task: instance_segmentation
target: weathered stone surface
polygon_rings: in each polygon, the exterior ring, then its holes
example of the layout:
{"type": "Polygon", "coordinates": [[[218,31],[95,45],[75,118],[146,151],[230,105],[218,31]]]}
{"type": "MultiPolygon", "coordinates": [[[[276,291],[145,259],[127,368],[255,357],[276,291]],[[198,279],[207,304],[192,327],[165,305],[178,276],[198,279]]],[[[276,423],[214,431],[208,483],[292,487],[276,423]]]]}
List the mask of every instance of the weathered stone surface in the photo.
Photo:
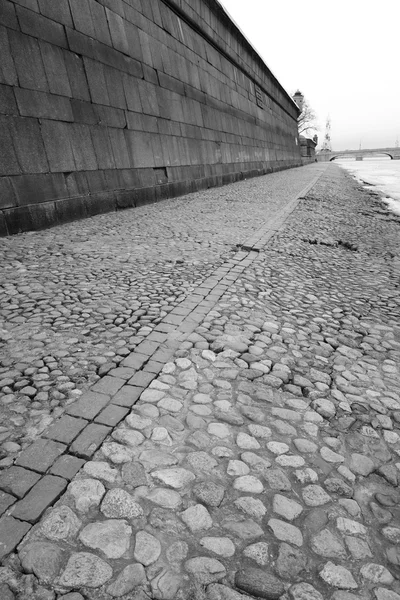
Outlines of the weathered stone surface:
{"type": "Polygon", "coordinates": [[[247,557],[255,561],[258,565],[263,566],[267,565],[269,562],[269,545],[265,542],[257,542],[259,543],[252,544],[248,546],[244,549],[243,554],[247,557]]]}
{"type": "Polygon", "coordinates": [[[356,537],[350,536],[345,536],[345,543],[353,558],[357,560],[362,560],[368,558],[372,558],[372,553],[367,541],[361,539],[356,537]]]}
{"type": "Polygon", "coordinates": [[[236,443],[239,448],[247,450],[260,449],[260,445],[256,438],[247,434],[243,432],[241,432],[237,435],[236,442],[236,443]]]}
{"type": "Polygon", "coordinates": [[[367,563],[361,567],[360,573],[363,578],[375,584],[391,585],[395,579],[386,567],[375,563],[367,563]]]}
{"type": "Polygon", "coordinates": [[[218,507],[221,503],[224,497],[225,491],[223,486],[210,482],[201,482],[203,483],[196,484],[193,488],[193,492],[196,498],[201,502],[207,505],[207,506],[218,507]]]}
{"type": "Polygon", "coordinates": [[[74,497],[76,509],[81,512],[86,513],[92,506],[98,506],[105,492],[105,488],[101,482],[97,480],[87,478],[89,479],[77,479],[70,483],[67,491],[74,497]]]}
{"type": "Polygon", "coordinates": [[[246,475],[250,472],[250,469],[246,463],[242,461],[236,460],[230,460],[228,464],[227,470],[227,474],[231,476],[235,476],[236,477],[246,475]]]}
{"type": "Polygon", "coordinates": [[[269,469],[263,473],[263,475],[269,487],[274,490],[281,491],[288,491],[292,489],[292,485],[291,485],[290,481],[284,472],[280,469],[269,469]]]}
{"type": "Polygon", "coordinates": [[[209,434],[217,437],[221,439],[223,439],[227,438],[231,435],[231,431],[229,426],[223,423],[210,423],[208,426],[207,430],[209,434]]]}
{"type": "Polygon", "coordinates": [[[160,555],[161,551],[161,545],[158,539],[153,536],[145,531],[139,531],[136,535],[134,553],[134,557],[137,561],[145,566],[147,566],[153,563],[157,560],[160,555]]]}
{"type": "Polygon", "coordinates": [[[236,535],[240,538],[245,540],[249,540],[261,537],[264,533],[263,529],[254,521],[251,519],[247,519],[242,521],[229,519],[223,522],[222,525],[224,528],[236,535]]]}
{"type": "Polygon", "coordinates": [[[311,585],[303,582],[304,583],[299,583],[292,586],[289,591],[289,598],[292,600],[324,600],[323,596],[311,585]]]}
{"type": "Polygon", "coordinates": [[[307,563],[307,558],[304,552],[286,543],[281,543],[279,547],[279,553],[276,562],[276,568],[277,572],[282,579],[293,581],[299,579],[301,573],[306,569],[307,563]]]}
{"type": "Polygon", "coordinates": [[[58,581],[59,585],[69,588],[78,588],[82,587],[97,588],[101,586],[108,581],[112,577],[113,571],[110,565],[98,557],[90,553],[84,552],[79,552],[71,555],[64,571],[58,581]]]}
{"type": "Polygon", "coordinates": [[[314,453],[317,451],[318,447],[315,443],[307,439],[299,438],[294,440],[293,441],[293,442],[299,452],[306,453],[314,453]]]}
{"type": "Polygon", "coordinates": [[[206,600],[246,600],[246,597],[238,592],[224,585],[220,584],[212,584],[207,587],[207,595],[206,600]]]}
{"type": "Polygon", "coordinates": [[[268,521],[268,525],[272,530],[276,538],[282,541],[290,543],[296,546],[302,546],[303,542],[303,537],[300,529],[286,522],[276,519],[271,519],[268,521]]]}
{"type": "Polygon", "coordinates": [[[169,486],[175,489],[181,489],[190,483],[195,479],[195,475],[190,471],[186,469],[180,468],[174,468],[170,469],[163,469],[154,471],[150,474],[156,480],[161,482],[165,485],[169,486]]]}
{"type": "Polygon", "coordinates": [[[261,500],[250,497],[242,497],[234,501],[235,506],[247,514],[255,518],[261,519],[266,513],[266,508],[261,500]]]}
{"type": "Polygon", "coordinates": [[[146,582],[146,574],[143,565],[137,563],[128,565],[121,571],[114,582],[107,587],[107,593],[114,597],[119,597],[129,593],[138,586],[146,582]]]}
{"type": "Polygon", "coordinates": [[[141,517],[143,514],[143,509],[133,498],[128,492],[120,488],[114,488],[106,493],[106,494],[102,501],[100,510],[106,517],[114,519],[129,519],[141,517]]]}
{"type": "Polygon", "coordinates": [[[345,549],[339,538],[332,534],[329,529],[323,529],[316,535],[312,538],[311,543],[311,548],[317,555],[322,556],[327,558],[331,558],[344,559],[347,554],[345,549]]]}
{"type": "Polygon", "coordinates": [[[303,512],[303,508],[300,504],[295,501],[280,494],[276,494],[273,499],[273,511],[288,520],[291,521],[295,519],[303,512]]]}
{"type": "Polygon", "coordinates": [[[312,507],[323,505],[331,501],[331,498],[320,486],[312,484],[302,489],[302,493],[303,499],[307,506],[314,506],[312,507]]]}
{"type": "Polygon", "coordinates": [[[240,589],[259,598],[265,598],[270,600],[279,599],[284,591],[284,586],[281,580],[272,574],[260,569],[248,567],[247,568],[237,571],[235,577],[235,585],[240,589]]]}
{"type": "Polygon", "coordinates": [[[337,517],[337,528],[343,533],[351,535],[364,535],[368,532],[364,525],[356,521],[342,517],[337,517]]]}
{"type": "Polygon", "coordinates": [[[79,538],[84,545],[94,549],[99,549],[109,558],[121,558],[129,548],[131,539],[132,529],[125,520],[114,519],[101,522],[97,522],[87,525],[80,533],[79,538]]]}
{"type": "Polygon", "coordinates": [[[224,537],[204,537],[200,540],[200,544],[208,550],[226,558],[233,556],[235,552],[235,546],[230,538],[224,537]]]}
{"type": "Polygon", "coordinates": [[[325,446],[321,448],[320,452],[321,456],[326,462],[335,464],[344,462],[344,456],[340,454],[335,452],[329,448],[325,446]]]}
{"type": "Polygon", "coordinates": [[[332,586],[336,587],[340,589],[357,589],[358,586],[352,575],[350,571],[340,565],[336,565],[331,562],[327,562],[324,566],[320,573],[321,578],[328,584],[332,586]]]}
{"type": "MultiPolygon", "coordinates": [[[[181,576],[169,570],[163,569],[151,582],[151,587],[152,597],[156,600],[176,600],[178,593],[181,583],[181,576]]],[[[142,600],[147,600],[145,595],[142,600]]]]}
{"type": "Polygon", "coordinates": [[[123,464],[121,474],[123,481],[127,484],[133,488],[144,486],[148,484],[146,473],[143,466],[139,463],[133,462],[130,462],[123,464]]]}
{"type": "Polygon", "coordinates": [[[188,462],[193,469],[197,471],[204,471],[211,472],[214,468],[218,466],[218,461],[211,457],[205,452],[191,452],[187,457],[188,462]]]}
{"type": "Polygon", "coordinates": [[[186,509],[181,515],[181,518],[193,533],[204,529],[208,529],[212,527],[213,522],[211,517],[207,509],[201,504],[197,504],[186,509]]]}
{"type": "Polygon", "coordinates": [[[187,543],[181,540],[176,542],[175,542],[166,549],[166,557],[170,563],[179,563],[186,558],[189,550],[189,547],[187,543]]]}
{"type": "Polygon", "coordinates": [[[119,428],[112,433],[112,437],[118,442],[122,443],[131,448],[134,448],[140,445],[144,442],[145,438],[141,432],[135,430],[131,430],[126,428],[119,428]]]}
{"type": "Polygon", "coordinates": [[[233,487],[237,490],[240,491],[257,494],[262,493],[264,489],[264,487],[260,480],[255,477],[250,475],[245,475],[247,476],[242,476],[235,479],[233,487]]]}
{"type": "Polygon", "coordinates": [[[375,468],[375,463],[368,457],[362,454],[355,453],[351,455],[350,468],[354,473],[367,477],[371,473],[372,473],[375,468]]]}
{"type": "Polygon", "coordinates": [[[211,583],[216,582],[225,577],[226,573],[226,569],[222,563],[215,559],[204,557],[196,557],[186,561],[185,566],[186,571],[190,574],[200,583],[204,585],[211,583]]]}
{"type": "Polygon", "coordinates": [[[82,523],[71,509],[67,506],[58,506],[51,511],[43,520],[40,527],[43,534],[46,538],[54,541],[74,538],[77,534],[82,525],[82,523]]]}
{"type": "Polygon", "coordinates": [[[110,466],[107,462],[101,461],[89,461],[84,465],[83,469],[89,477],[103,480],[109,483],[113,483],[117,480],[118,473],[117,469],[110,466]]]}
{"type": "Polygon", "coordinates": [[[150,500],[154,503],[165,508],[175,509],[179,508],[182,503],[182,499],[181,495],[173,490],[168,489],[164,488],[155,488],[147,494],[146,498],[150,500]]]}
{"type": "Polygon", "coordinates": [[[30,542],[19,551],[19,557],[21,561],[21,565],[25,572],[34,574],[41,582],[50,583],[57,577],[61,569],[63,558],[63,550],[54,544],[43,542],[30,542]]]}
{"type": "Polygon", "coordinates": [[[112,463],[117,464],[121,464],[126,463],[131,461],[133,457],[132,449],[125,446],[116,442],[106,442],[102,445],[101,450],[104,456],[108,458],[112,463]]]}
{"type": "Polygon", "coordinates": [[[389,590],[385,588],[378,588],[374,590],[374,592],[376,600],[400,600],[400,595],[391,590],[389,590]]]}

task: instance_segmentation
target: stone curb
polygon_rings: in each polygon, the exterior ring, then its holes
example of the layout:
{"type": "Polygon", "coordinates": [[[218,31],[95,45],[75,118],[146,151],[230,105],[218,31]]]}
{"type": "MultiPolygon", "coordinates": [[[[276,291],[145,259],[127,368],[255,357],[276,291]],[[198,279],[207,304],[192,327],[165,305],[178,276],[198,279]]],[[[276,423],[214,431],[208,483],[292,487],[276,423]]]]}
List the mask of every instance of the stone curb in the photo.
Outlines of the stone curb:
{"type": "Polygon", "coordinates": [[[199,325],[205,316],[216,304],[225,292],[257,257],[261,249],[280,229],[301,200],[327,170],[327,165],[276,217],[262,227],[242,244],[235,256],[222,265],[165,317],[141,343],[114,369],[105,375],[75,402],[69,406],[65,413],[37,440],[20,454],[14,465],[0,474],[0,512],[4,513],[0,520],[0,561],[13,551],[46,510],[58,500],[79,470],[93,455],[116,426],[124,419],[145,389],[149,386],[182,343],[199,325]]]}
{"type": "Polygon", "coordinates": [[[240,247],[244,250],[251,250],[259,252],[282,226],[289,216],[295,209],[299,203],[307,194],[317,182],[322,175],[324,174],[328,167],[326,167],[323,171],[316,176],[311,182],[300,191],[298,195],[289,202],[282,211],[275,216],[272,220],[264,225],[245,241],[240,247]]]}

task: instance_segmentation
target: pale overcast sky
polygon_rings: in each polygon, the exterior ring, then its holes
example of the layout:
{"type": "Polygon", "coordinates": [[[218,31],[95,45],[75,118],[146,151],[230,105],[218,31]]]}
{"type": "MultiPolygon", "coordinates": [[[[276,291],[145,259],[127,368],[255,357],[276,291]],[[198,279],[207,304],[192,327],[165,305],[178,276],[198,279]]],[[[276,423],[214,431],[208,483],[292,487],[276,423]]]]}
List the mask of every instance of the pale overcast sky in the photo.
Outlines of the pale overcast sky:
{"type": "Polygon", "coordinates": [[[288,93],[293,94],[299,88],[317,113],[320,142],[324,136],[326,119],[329,113],[331,119],[331,136],[333,149],[357,149],[361,143],[362,148],[393,147],[400,136],[400,0],[219,0],[288,93]]]}

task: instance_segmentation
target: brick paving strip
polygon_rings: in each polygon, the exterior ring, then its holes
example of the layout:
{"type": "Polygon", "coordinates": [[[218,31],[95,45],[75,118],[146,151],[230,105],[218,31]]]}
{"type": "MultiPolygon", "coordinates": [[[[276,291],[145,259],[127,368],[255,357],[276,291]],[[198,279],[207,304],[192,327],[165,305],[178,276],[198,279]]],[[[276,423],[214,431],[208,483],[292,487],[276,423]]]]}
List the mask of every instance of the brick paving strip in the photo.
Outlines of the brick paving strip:
{"type": "Polygon", "coordinates": [[[14,465],[0,474],[0,514],[4,515],[0,520],[0,561],[13,551],[46,510],[55,503],[81,468],[94,454],[106,438],[128,414],[143,392],[160,372],[179,347],[202,321],[204,317],[216,304],[225,292],[257,257],[260,250],[280,229],[301,200],[327,170],[325,165],[317,175],[301,192],[291,199],[279,213],[242,243],[236,255],[221,266],[165,317],[121,364],[99,380],[76,402],[67,409],[65,414],[36,441],[21,453],[14,465]]]}

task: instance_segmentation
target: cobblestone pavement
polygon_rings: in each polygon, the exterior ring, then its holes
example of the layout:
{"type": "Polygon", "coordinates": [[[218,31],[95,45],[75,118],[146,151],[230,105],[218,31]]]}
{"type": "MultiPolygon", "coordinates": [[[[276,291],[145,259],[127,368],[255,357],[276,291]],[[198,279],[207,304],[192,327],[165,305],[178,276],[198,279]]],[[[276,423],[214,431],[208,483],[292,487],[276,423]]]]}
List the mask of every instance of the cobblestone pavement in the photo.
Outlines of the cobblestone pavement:
{"type": "MultiPolygon", "coordinates": [[[[214,303],[213,292],[204,295],[204,315],[196,326],[173,333],[178,347],[160,370],[154,369],[153,377],[137,398],[127,359],[96,383],[89,402],[75,401],[75,420],[83,419],[84,411],[106,397],[116,412],[125,406],[127,411],[96,451],[71,480],[65,492],[56,486],[68,470],[51,471],[45,487],[13,504],[4,518],[0,550],[4,555],[11,526],[23,541],[0,567],[0,597],[9,600],[112,600],[245,600],[251,598],[290,600],[400,600],[400,522],[398,485],[400,474],[400,399],[398,366],[400,355],[400,281],[399,217],[389,214],[377,195],[363,188],[333,164],[296,208],[282,229],[259,251],[240,251],[226,260],[228,270],[215,264],[211,272],[225,291],[214,303]],[[56,505],[45,512],[34,509],[52,484],[56,505]]],[[[36,472],[47,472],[40,454],[25,452],[0,478],[0,489],[18,498],[37,487],[36,472]]],[[[38,443],[60,445],[60,432],[38,443]]],[[[63,415],[63,436],[73,416],[63,415]]],[[[254,190],[262,179],[242,184],[254,190]]],[[[211,276],[203,278],[202,286],[211,288],[211,276]]],[[[141,345],[160,331],[159,323],[141,345]]],[[[180,306],[193,301],[189,294],[180,306]]]]}
{"type": "Polygon", "coordinates": [[[103,215],[40,232],[0,239],[0,468],[12,463],[19,451],[33,441],[73,402],[92,384],[120,363],[160,322],[174,308],[221,265],[235,253],[239,244],[273,216],[321,170],[320,164],[305,167],[194,194],[185,197],[122,212],[103,215]]]}

